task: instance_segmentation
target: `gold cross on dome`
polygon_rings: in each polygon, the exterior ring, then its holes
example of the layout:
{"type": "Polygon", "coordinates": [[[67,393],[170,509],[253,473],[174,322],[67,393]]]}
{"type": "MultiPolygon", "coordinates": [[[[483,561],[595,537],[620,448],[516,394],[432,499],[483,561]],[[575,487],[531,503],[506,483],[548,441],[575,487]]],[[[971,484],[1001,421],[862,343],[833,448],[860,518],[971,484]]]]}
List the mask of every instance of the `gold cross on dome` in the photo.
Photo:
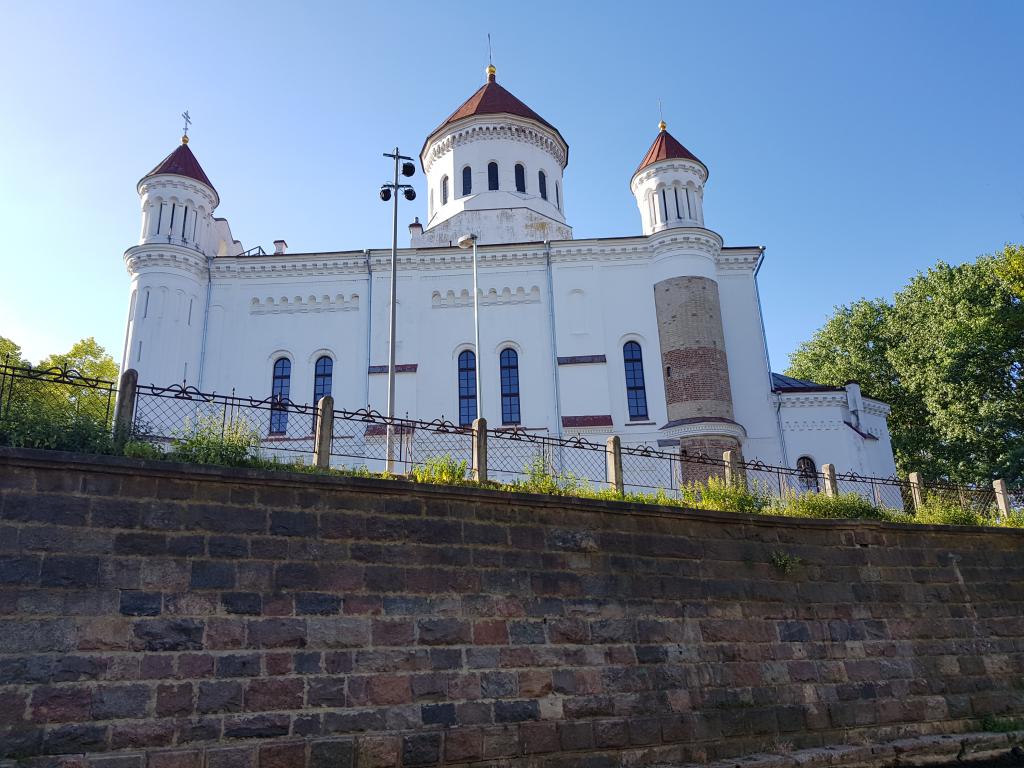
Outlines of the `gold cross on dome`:
{"type": "Polygon", "coordinates": [[[181,115],[185,122],[184,129],[184,134],[186,137],[190,125],[192,121],[191,120],[188,110],[187,110],[181,115]]]}

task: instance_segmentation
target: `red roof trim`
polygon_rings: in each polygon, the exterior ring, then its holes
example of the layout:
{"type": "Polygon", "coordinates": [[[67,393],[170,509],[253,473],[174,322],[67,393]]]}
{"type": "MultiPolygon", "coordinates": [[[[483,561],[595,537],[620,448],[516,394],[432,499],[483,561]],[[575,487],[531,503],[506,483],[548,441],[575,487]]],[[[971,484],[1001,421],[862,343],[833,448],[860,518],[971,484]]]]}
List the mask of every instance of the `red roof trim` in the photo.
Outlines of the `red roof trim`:
{"type": "Polygon", "coordinates": [[[666,130],[661,130],[634,174],[638,173],[648,166],[660,161],[671,159],[688,159],[703,164],[698,158],[677,140],[666,130]]]}
{"type": "Polygon", "coordinates": [[[216,192],[215,188],[190,149],[187,144],[181,144],[148,173],[142,179],[158,175],[169,174],[182,176],[194,179],[208,186],[216,192]]]}

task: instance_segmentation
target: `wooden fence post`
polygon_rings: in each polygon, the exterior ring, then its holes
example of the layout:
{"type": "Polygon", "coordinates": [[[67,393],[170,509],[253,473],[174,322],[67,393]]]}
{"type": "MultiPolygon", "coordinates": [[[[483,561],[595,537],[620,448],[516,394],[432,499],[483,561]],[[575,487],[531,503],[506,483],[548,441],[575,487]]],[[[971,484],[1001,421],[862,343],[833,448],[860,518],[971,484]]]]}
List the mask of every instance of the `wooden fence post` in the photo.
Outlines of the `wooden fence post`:
{"type": "Polygon", "coordinates": [[[826,496],[830,497],[834,497],[838,496],[838,486],[834,464],[827,463],[822,465],[821,470],[823,477],[824,491],[826,496]]]}
{"type": "Polygon", "coordinates": [[[122,372],[119,381],[114,413],[113,434],[114,446],[118,452],[122,451],[132,432],[133,420],[136,405],[138,374],[136,370],[129,368],[122,372]]]}
{"type": "Polygon", "coordinates": [[[996,503],[1000,518],[1005,518],[1009,516],[1011,511],[1008,491],[1005,479],[997,479],[993,481],[993,486],[995,493],[996,503]]]}
{"type": "Polygon", "coordinates": [[[921,476],[919,472],[911,472],[908,476],[909,483],[915,512],[919,510],[923,505],[923,496],[922,489],[923,485],[921,476]]]}
{"type": "Polygon", "coordinates": [[[481,417],[473,420],[472,425],[472,476],[475,481],[483,483],[488,480],[487,461],[487,423],[485,418],[481,417]]]}
{"type": "Polygon", "coordinates": [[[622,468],[621,441],[619,436],[613,435],[608,438],[606,444],[606,468],[607,480],[611,487],[620,495],[624,494],[624,482],[622,468]]]}
{"type": "Polygon", "coordinates": [[[333,435],[334,407],[333,396],[324,394],[319,400],[316,407],[316,425],[314,447],[314,465],[320,468],[329,468],[333,435]]]}

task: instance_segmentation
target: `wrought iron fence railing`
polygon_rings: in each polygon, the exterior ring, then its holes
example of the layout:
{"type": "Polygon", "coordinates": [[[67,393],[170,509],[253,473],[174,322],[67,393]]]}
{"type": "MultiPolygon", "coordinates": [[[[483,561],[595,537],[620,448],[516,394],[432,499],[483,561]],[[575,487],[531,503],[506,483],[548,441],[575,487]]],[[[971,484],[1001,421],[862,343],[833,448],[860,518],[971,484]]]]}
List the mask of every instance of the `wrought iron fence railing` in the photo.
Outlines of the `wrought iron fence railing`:
{"type": "MultiPolygon", "coordinates": [[[[508,483],[543,478],[566,492],[609,489],[627,494],[661,494],[694,502],[707,492],[710,478],[733,488],[743,488],[762,500],[786,502],[810,493],[830,495],[854,494],[876,508],[908,512],[930,505],[947,505],[985,517],[1024,509],[1024,488],[923,481],[919,476],[881,478],[848,473],[836,474],[830,467],[797,469],[741,460],[738,455],[708,456],[641,445],[620,445],[617,438],[599,444],[580,436],[560,439],[541,430],[460,426],[444,420],[391,419],[375,411],[334,409],[330,398],[318,406],[277,398],[260,399],[232,394],[204,393],[193,387],[138,385],[121,388],[130,395],[116,409],[126,435],[168,450],[204,436],[239,441],[264,459],[381,472],[407,473],[433,459],[447,458],[488,480],[508,483]]],[[[68,370],[0,365],[0,444],[106,452],[113,450],[111,436],[119,430],[115,417],[116,383],[68,370]]]]}

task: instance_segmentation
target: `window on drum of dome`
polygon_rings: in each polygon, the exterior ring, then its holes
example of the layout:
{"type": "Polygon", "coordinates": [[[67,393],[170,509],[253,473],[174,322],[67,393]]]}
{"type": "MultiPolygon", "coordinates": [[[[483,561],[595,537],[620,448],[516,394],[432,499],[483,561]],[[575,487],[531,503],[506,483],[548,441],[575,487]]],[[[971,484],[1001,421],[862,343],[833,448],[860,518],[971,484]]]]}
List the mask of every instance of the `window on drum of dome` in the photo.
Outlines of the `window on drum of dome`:
{"type": "Polygon", "coordinates": [[[270,435],[284,435],[287,431],[288,413],[285,403],[289,396],[290,388],[290,378],[291,360],[283,357],[276,360],[273,366],[270,426],[270,435]]]}
{"type": "Polygon", "coordinates": [[[548,199],[547,192],[546,176],[545,172],[542,170],[538,172],[538,177],[539,193],[542,199],[546,200],[548,199]]]}
{"type": "Polygon", "coordinates": [[[673,188],[675,203],[676,218],[681,219],[683,218],[681,214],[679,202],[678,188],[673,188]]]}
{"type": "Polygon", "coordinates": [[[636,341],[629,341],[624,345],[623,350],[628,408],[630,420],[646,420],[648,416],[641,346],[636,341]]]}
{"type": "Polygon", "coordinates": [[[525,167],[521,164],[515,164],[515,183],[516,191],[520,193],[526,193],[525,174],[525,167]]]}
{"type": "Polygon", "coordinates": [[[516,425],[521,423],[518,365],[518,354],[513,348],[505,348],[500,354],[501,397],[502,407],[502,423],[506,425],[516,425]]]}
{"type": "Polygon", "coordinates": [[[495,161],[488,164],[488,187],[489,191],[495,191],[499,189],[499,184],[498,165],[495,161]]]}
{"type": "Polygon", "coordinates": [[[462,169],[462,196],[466,196],[472,194],[472,172],[471,167],[468,166],[462,169]]]}
{"type": "Polygon", "coordinates": [[[447,204],[448,200],[449,187],[448,189],[449,181],[448,176],[443,176],[441,180],[440,195],[441,205],[443,206],[447,204]]]}
{"type": "Polygon", "coordinates": [[[805,490],[815,492],[819,490],[818,475],[814,460],[808,456],[801,456],[797,461],[796,466],[801,487],[805,490]]]}
{"type": "Polygon", "coordinates": [[[560,185],[556,180],[555,184],[556,206],[560,212],[562,210],[561,206],[560,191],[560,185]]]}
{"type": "Polygon", "coordinates": [[[473,421],[477,416],[476,369],[476,361],[474,352],[466,350],[459,354],[458,361],[459,426],[471,426],[473,421]]]}

